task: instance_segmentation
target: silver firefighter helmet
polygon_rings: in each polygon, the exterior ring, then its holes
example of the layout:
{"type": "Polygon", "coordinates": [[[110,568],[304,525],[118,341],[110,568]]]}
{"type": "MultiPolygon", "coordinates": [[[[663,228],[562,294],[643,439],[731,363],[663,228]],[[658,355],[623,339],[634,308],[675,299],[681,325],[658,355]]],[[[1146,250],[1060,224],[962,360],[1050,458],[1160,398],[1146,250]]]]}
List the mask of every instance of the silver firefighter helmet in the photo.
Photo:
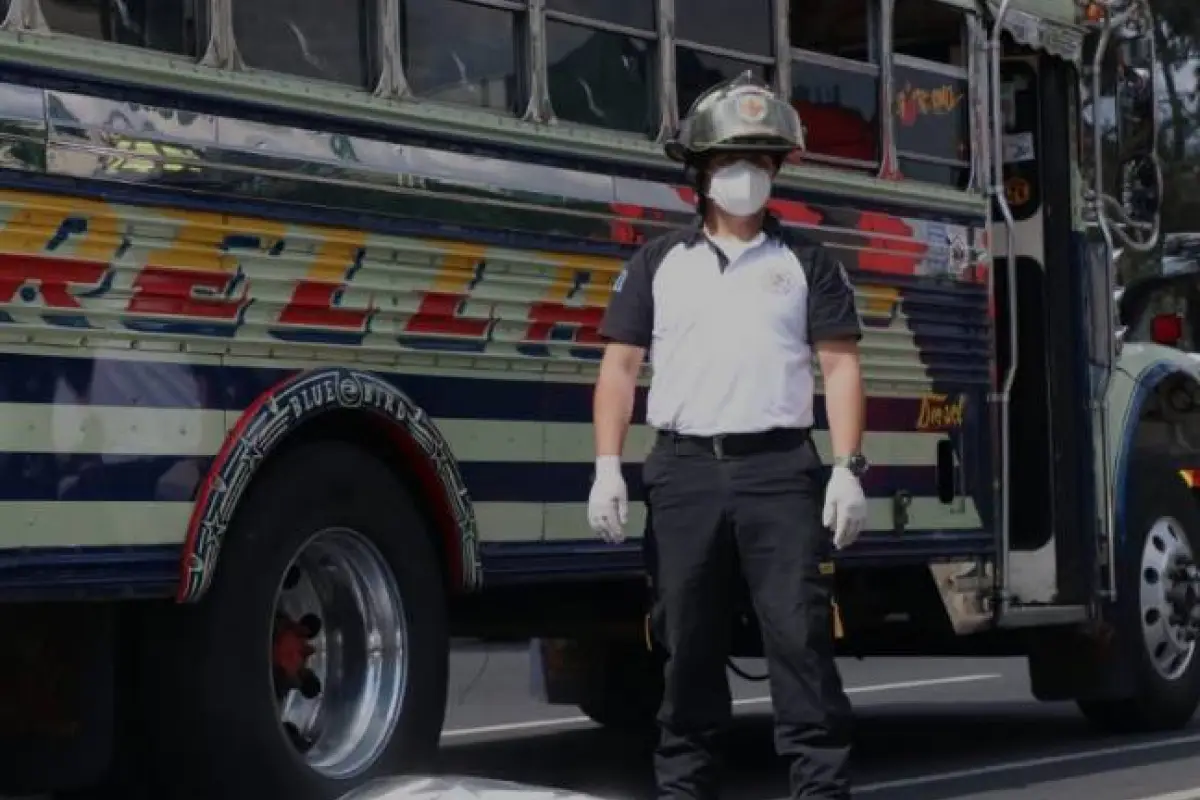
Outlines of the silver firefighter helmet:
{"type": "Polygon", "coordinates": [[[805,146],[803,125],[796,111],[755,78],[752,72],[747,71],[738,76],[715,86],[697,98],[682,121],[677,136],[665,144],[665,153],[674,160],[686,163],[706,154],[722,151],[755,151],[786,155],[805,146]]]}

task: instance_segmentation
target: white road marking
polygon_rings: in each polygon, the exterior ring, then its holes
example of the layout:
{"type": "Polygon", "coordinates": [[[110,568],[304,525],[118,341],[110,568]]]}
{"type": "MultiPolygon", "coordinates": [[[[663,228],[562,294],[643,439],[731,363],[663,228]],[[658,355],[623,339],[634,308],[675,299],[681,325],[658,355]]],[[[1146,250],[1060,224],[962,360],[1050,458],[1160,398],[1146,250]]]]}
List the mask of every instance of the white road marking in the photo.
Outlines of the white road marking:
{"type": "Polygon", "coordinates": [[[1200,788],[1193,788],[1174,792],[1138,798],[1138,800],[1200,800],[1200,788]]]}
{"type": "MultiPolygon", "coordinates": [[[[854,787],[855,794],[926,785],[996,774],[1141,752],[1200,743],[1200,733],[1150,741],[1138,742],[1048,756],[1005,762],[863,785],[854,787]]],[[[1200,789],[1171,794],[1151,796],[1139,800],[1200,800],[1200,789]]]]}
{"type": "MultiPolygon", "coordinates": [[[[443,739],[489,734],[572,726],[592,723],[590,718],[581,715],[577,716],[531,720],[445,730],[442,734],[443,739]]],[[[860,686],[846,688],[847,694],[852,695],[889,692],[1000,679],[1003,675],[992,673],[985,673],[860,686]]],[[[756,697],[733,699],[733,706],[739,707],[766,704],[770,702],[770,696],[758,696],[756,697]]]]}

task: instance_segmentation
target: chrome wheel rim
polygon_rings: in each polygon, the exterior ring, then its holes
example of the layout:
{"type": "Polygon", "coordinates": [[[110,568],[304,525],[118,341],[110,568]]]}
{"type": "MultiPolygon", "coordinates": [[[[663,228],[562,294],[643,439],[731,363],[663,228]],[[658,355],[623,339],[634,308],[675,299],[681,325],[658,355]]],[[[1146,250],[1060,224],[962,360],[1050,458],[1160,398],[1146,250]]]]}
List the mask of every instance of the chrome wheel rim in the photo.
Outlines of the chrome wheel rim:
{"type": "Polygon", "coordinates": [[[1164,517],[1154,522],[1146,537],[1141,560],[1140,605],[1144,645],[1154,669],[1163,678],[1173,681],[1181,677],[1190,665],[1196,651],[1195,617],[1198,601],[1196,574],[1192,550],[1185,531],[1176,519],[1164,517]]]}
{"type": "Polygon", "coordinates": [[[345,780],[370,768],[390,741],[400,716],[407,684],[407,627],[401,595],[393,572],[375,546],[361,534],[348,528],[328,528],[313,535],[300,547],[277,587],[270,649],[271,677],[282,734],[308,766],[326,778],[345,780]]]}

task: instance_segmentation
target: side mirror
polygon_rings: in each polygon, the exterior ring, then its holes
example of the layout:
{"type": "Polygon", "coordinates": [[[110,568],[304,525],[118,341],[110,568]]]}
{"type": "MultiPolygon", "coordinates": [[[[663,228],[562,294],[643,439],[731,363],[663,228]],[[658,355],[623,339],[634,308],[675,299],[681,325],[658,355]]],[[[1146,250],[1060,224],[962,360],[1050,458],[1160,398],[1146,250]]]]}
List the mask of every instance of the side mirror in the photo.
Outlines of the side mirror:
{"type": "Polygon", "coordinates": [[[1161,207],[1161,183],[1157,161],[1151,154],[1130,159],[1121,164],[1121,209],[1127,223],[1134,226],[1153,226],[1158,217],[1161,207]]]}
{"type": "Polygon", "coordinates": [[[1103,214],[1122,246],[1136,252],[1149,252],[1155,248],[1159,238],[1161,214],[1163,179],[1160,162],[1152,151],[1149,155],[1141,156],[1122,161],[1119,168],[1119,197],[1102,196],[1103,214]]]}

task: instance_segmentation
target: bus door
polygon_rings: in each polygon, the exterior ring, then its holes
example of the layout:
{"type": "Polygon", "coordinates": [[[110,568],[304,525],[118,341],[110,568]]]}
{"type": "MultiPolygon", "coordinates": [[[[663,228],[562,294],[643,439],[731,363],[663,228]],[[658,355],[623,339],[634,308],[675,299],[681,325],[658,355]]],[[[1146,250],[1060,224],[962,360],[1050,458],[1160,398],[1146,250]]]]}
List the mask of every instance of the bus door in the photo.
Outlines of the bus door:
{"type": "Polygon", "coordinates": [[[1077,424],[1081,408],[1086,407],[1086,390],[1079,361],[1084,333],[1082,297],[1079,288],[1084,268],[1072,250],[1074,169],[1078,157],[1071,111],[1077,107],[1077,80],[1073,65],[1051,55],[1026,49],[1008,40],[1000,71],[1000,132],[1004,196],[1012,216],[1012,261],[1008,261],[1010,234],[1002,213],[995,214],[993,227],[998,375],[1012,375],[1008,403],[1008,454],[1006,506],[1008,535],[1001,569],[1002,620],[1010,624],[1038,624],[1067,606],[1072,613],[1083,614],[1088,592],[1082,532],[1085,528],[1084,495],[1089,490],[1084,454],[1090,446],[1085,428],[1077,424]]]}

